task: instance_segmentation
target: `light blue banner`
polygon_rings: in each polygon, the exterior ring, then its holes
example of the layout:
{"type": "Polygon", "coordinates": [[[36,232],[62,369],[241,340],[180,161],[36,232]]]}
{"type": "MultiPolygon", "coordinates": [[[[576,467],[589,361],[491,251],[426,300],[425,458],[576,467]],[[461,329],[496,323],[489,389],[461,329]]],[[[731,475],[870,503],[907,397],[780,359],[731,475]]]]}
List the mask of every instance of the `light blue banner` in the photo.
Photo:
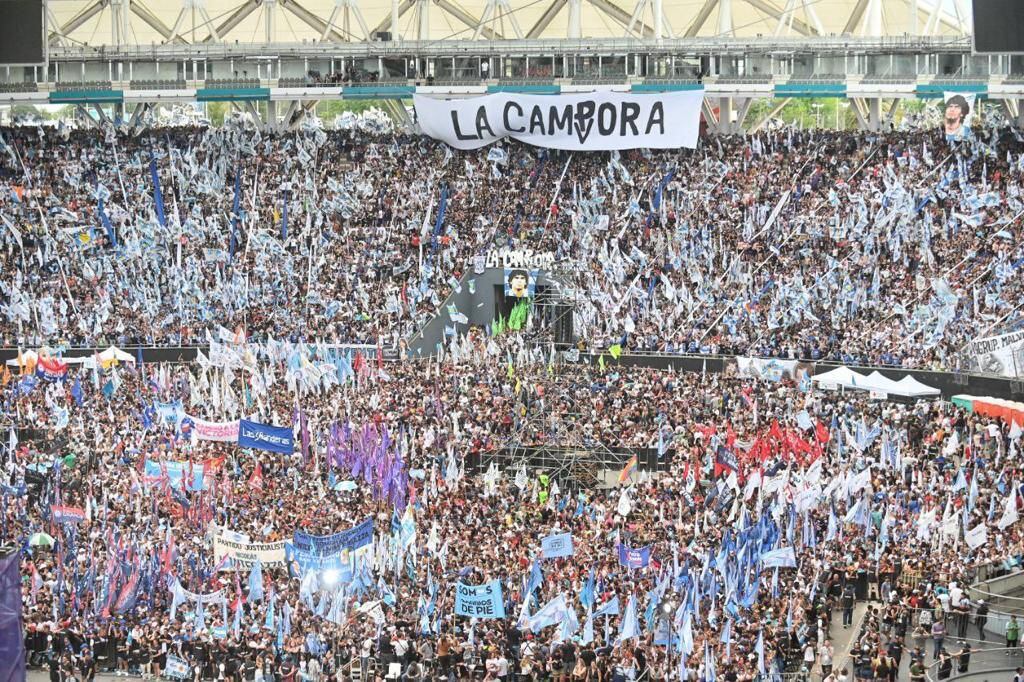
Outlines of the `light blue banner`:
{"type": "Polygon", "coordinates": [[[182,480],[188,478],[188,471],[191,466],[192,480],[188,490],[196,491],[204,490],[204,467],[202,463],[190,465],[186,462],[165,462],[161,464],[147,459],[145,463],[145,469],[144,473],[148,483],[154,483],[161,478],[165,470],[171,488],[181,488],[182,480]]]}
{"type": "Polygon", "coordinates": [[[573,537],[571,533],[564,533],[546,536],[541,542],[543,558],[548,559],[560,558],[574,555],[573,537]]]}
{"type": "Polygon", "coordinates": [[[457,583],[456,588],[455,615],[473,618],[505,618],[505,613],[500,580],[492,580],[482,585],[474,586],[457,583]]]}

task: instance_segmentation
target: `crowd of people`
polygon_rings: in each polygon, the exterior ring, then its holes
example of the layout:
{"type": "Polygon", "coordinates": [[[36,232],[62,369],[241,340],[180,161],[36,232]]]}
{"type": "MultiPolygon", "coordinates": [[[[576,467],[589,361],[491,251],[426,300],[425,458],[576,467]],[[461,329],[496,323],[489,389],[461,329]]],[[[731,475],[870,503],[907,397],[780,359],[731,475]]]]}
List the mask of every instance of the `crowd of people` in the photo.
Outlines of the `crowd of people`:
{"type": "Polygon", "coordinates": [[[31,663],[49,666],[53,679],[90,678],[96,671],[222,679],[384,678],[394,665],[405,679],[656,680],[766,679],[787,670],[816,669],[828,680],[886,678],[904,653],[929,665],[961,655],[965,613],[983,629],[987,607],[964,593],[979,566],[1011,571],[1024,557],[1019,521],[1020,429],[935,400],[903,405],[815,389],[794,375],[776,381],[563,362],[508,336],[497,340],[475,333],[444,360],[386,362],[360,353],[332,359],[327,348],[288,343],[224,345],[190,366],[97,362],[51,381],[14,377],[3,390],[3,414],[15,424],[3,470],[2,534],[23,547],[26,643],[31,663]],[[656,471],[625,466],[612,489],[581,486],[563,470],[531,468],[500,453],[549,442],[591,451],[597,442],[651,451],[656,471]],[[324,549],[311,565],[297,559],[244,561],[216,549],[226,537],[253,552],[354,529],[368,518],[373,539],[349,550],[324,549]],[[284,453],[218,437],[218,429],[240,418],[295,433],[284,453]],[[503,618],[457,616],[459,585],[496,585],[503,618]],[[833,650],[831,638],[847,625],[860,629],[853,655],[833,650]],[[547,558],[546,537],[571,534],[570,552],[547,558]],[[853,605],[866,600],[870,610],[855,622],[853,605]]]}
{"type": "Polygon", "coordinates": [[[224,127],[81,130],[24,127],[0,130],[0,252],[3,268],[0,335],[5,345],[200,344],[215,325],[242,330],[253,340],[275,337],[396,346],[435,315],[477,257],[497,249],[528,249],[554,257],[548,274],[574,309],[576,334],[592,347],[698,353],[725,353],[946,369],[967,367],[964,347],[971,339],[1012,329],[1020,323],[1022,243],[1019,226],[1024,145],[1016,128],[989,127],[951,148],[938,131],[911,130],[876,133],[792,130],[712,138],[695,150],[569,154],[510,143],[474,152],[455,152],[443,144],[393,129],[385,117],[345,115],[331,131],[308,122],[290,134],[261,132],[244,119],[230,119],[224,127]]]}
{"type": "Polygon", "coordinates": [[[1018,658],[1019,623],[966,591],[979,576],[1018,570],[1024,560],[1022,427],[939,400],[893,402],[863,393],[824,390],[807,379],[803,362],[762,378],[633,367],[619,361],[622,352],[712,353],[944,369],[963,367],[966,342],[1016,325],[1022,297],[1024,140],[1016,130],[991,125],[950,147],[936,131],[872,133],[785,130],[704,140],[696,151],[563,154],[507,143],[476,152],[457,152],[369,116],[343,116],[331,131],[309,121],[290,133],[261,132],[239,117],[218,128],[0,129],[0,346],[18,347],[19,357],[0,370],[1,538],[21,549],[26,657],[57,681],[91,679],[100,672],[187,679],[317,682],[328,679],[619,681],[624,680],[764,680],[814,672],[827,682],[895,680],[906,660],[913,681],[967,670],[980,639],[1004,637],[1007,654],[1018,658]],[[434,317],[485,253],[504,249],[551,255],[547,276],[571,304],[580,347],[607,350],[597,361],[554,344],[540,328],[468,329],[428,359],[397,350],[434,317]],[[152,363],[114,352],[71,360],[61,349],[111,345],[203,346],[195,362],[152,363]],[[833,643],[848,628],[850,647],[833,643]]]}

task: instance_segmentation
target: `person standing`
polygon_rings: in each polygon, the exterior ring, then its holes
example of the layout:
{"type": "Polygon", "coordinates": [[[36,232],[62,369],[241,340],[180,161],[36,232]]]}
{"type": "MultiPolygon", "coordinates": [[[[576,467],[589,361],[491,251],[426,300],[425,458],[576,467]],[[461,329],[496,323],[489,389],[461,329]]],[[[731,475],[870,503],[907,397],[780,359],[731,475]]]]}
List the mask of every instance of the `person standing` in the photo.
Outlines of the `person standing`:
{"type": "Polygon", "coordinates": [[[943,649],[943,645],[946,632],[945,626],[943,620],[940,618],[932,622],[931,633],[934,645],[933,654],[933,660],[938,659],[940,653],[943,649]]]}
{"type": "Polygon", "coordinates": [[[1008,621],[1005,627],[1006,651],[1006,655],[1010,655],[1011,651],[1017,647],[1019,639],[1020,630],[1020,626],[1017,620],[1016,615],[1012,615],[1010,621],[1008,621]]]}
{"type": "Polygon", "coordinates": [[[985,629],[987,622],[987,615],[990,609],[984,600],[979,600],[976,612],[976,617],[975,622],[978,629],[979,638],[982,642],[986,640],[986,633],[985,629]]]}
{"type": "Polygon", "coordinates": [[[855,599],[855,595],[854,586],[848,582],[841,597],[841,604],[843,611],[843,625],[844,629],[848,628],[852,625],[853,619],[853,611],[855,599]]]}
{"type": "Polygon", "coordinates": [[[831,640],[826,639],[819,649],[819,660],[822,670],[822,675],[826,676],[830,675],[833,666],[834,648],[831,640]]]}
{"type": "Polygon", "coordinates": [[[958,657],[958,667],[957,669],[958,675],[963,675],[967,673],[969,668],[971,653],[971,649],[969,644],[965,642],[961,651],[958,657]]]}

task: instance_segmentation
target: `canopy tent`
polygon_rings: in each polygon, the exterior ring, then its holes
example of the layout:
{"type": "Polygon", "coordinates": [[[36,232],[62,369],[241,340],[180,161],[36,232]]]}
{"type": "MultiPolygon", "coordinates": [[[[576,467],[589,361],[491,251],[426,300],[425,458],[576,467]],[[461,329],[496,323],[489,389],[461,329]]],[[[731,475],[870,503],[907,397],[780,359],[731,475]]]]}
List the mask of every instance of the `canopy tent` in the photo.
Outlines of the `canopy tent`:
{"type": "Polygon", "coordinates": [[[896,383],[900,386],[903,392],[902,395],[914,397],[918,397],[938,395],[942,392],[939,389],[927,386],[910,375],[908,375],[896,383]]]}
{"type": "Polygon", "coordinates": [[[891,380],[877,371],[865,376],[854,371],[847,367],[843,366],[827,372],[814,375],[812,381],[824,387],[873,391],[889,395],[914,398],[937,395],[941,392],[937,388],[930,387],[907,375],[898,381],[891,380]]]}
{"type": "Polygon", "coordinates": [[[821,374],[816,374],[812,376],[812,382],[818,384],[833,385],[838,388],[860,388],[868,380],[865,376],[857,373],[847,367],[843,366],[821,374]]]}
{"type": "Polygon", "coordinates": [[[115,346],[110,347],[94,356],[88,356],[77,359],[84,367],[90,369],[94,367],[98,358],[101,368],[106,369],[114,365],[124,363],[136,363],[136,358],[115,346]]]}
{"type": "Polygon", "coordinates": [[[996,398],[974,396],[962,394],[950,397],[952,403],[971,412],[1000,419],[1009,424],[1015,423],[1024,427],[1024,403],[996,398]]]}

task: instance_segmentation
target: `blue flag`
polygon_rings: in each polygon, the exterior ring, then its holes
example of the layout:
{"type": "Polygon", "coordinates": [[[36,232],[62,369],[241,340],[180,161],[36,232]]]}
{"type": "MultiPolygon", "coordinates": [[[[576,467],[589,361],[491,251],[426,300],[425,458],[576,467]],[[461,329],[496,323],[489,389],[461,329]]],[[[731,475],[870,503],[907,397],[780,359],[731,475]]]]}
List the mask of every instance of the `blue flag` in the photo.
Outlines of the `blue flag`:
{"type": "Polygon", "coordinates": [[[77,406],[81,406],[84,401],[84,396],[80,380],[77,376],[71,390],[71,394],[77,406]]]}
{"type": "Polygon", "coordinates": [[[263,587],[262,568],[261,562],[258,558],[250,574],[248,583],[249,589],[247,600],[251,602],[262,600],[264,595],[263,587]]]}
{"type": "Polygon", "coordinates": [[[637,602],[635,596],[631,594],[627,603],[620,627],[618,642],[621,642],[640,637],[641,633],[637,616],[637,602]]]}
{"type": "Polygon", "coordinates": [[[287,240],[288,205],[289,192],[286,190],[282,192],[283,198],[281,229],[281,237],[282,241],[287,240]]]}
{"type": "Polygon", "coordinates": [[[595,572],[594,567],[591,567],[588,578],[580,595],[581,604],[588,610],[592,608],[594,604],[595,572]]]}
{"type": "Polygon", "coordinates": [[[104,209],[104,203],[101,198],[98,203],[98,211],[101,223],[105,229],[107,237],[111,244],[116,248],[118,245],[117,238],[110,220],[104,209]]]}
{"type": "Polygon", "coordinates": [[[166,227],[164,204],[155,158],[151,153],[150,164],[150,169],[151,179],[153,183],[154,201],[158,222],[162,227],[166,227]]]}
{"type": "Polygon", "coordinates": [[[240,210],[240,188],[241,174],[240,167],[236,167],[235,173],[234,194],[231,221],[231,228],[229,242],[229,261],[232,259],[237,246],[237,236],[236,236],[240,210]]]}

